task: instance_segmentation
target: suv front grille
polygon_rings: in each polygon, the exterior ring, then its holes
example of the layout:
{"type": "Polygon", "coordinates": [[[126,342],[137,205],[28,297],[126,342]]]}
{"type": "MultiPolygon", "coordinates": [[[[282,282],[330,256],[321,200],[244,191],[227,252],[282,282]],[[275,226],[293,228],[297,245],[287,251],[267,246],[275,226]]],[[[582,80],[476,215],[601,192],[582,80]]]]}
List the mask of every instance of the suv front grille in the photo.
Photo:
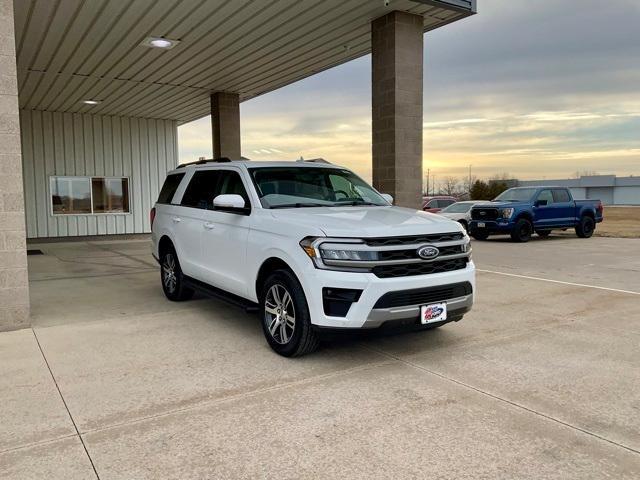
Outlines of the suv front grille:
{"type": "Polygon", "coordinates": [[[472,208],[471,213],[471,218],[474,220],[496,220],[498,217],[498,209],[494,208],[472,208]]]}
{"type": "MultiPolygon", "coordinates": [[[[378,259],[382,261],[394,260],[413,259],[420,258],[417,254],[417,249],[407,249],[403,250],[383,250],[378,252],[378,259]]],[[[441,255],[451,255],[464,253],[463,245],[452,245],[450,246],[444,246],[438,247],[441,255]]]]}
{"type": "Polygon", "coordinates": [[[385,246],[402,245],[427,244],[438,242],[443,242],[459,240],[463,239],[463,233],[459,232],[453,232],[449,233],[435,234],[392,237],[370,238],[363,239],[366,245],[373,247],[385,246]]]}
{"type": "Polygon", "coordinates": [[[375,309],[422,305],[432,303],[440,302],[468,295],[472,293],[472,287],[469,281],[445,286],[432,287],[391,292],[387,293],[378,299],[373,308],[375,309]]]}
{"type": "Polygon", "coordinates": [[[388,278],[440,273],[464,269],[469,261],[469,257],[464,257],[455,259],[427,262],[390,265],[381,265],[373,267],[372,271],[378,278],[388,278]]]}

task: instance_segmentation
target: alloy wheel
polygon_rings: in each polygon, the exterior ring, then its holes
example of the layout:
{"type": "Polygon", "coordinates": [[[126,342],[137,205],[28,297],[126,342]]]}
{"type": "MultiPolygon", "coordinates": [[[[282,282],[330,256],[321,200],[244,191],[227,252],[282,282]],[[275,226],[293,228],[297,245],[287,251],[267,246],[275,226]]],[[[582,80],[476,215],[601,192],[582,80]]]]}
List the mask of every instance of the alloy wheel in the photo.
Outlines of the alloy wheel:
{"type": "Polygon", "coordinates": [[[273,340],[282,345],[287,344],[293,336],[295,328],[295,310],[292,298],[290,294],[284,286],[280,284],[275,284],[270,287],[265,298],[265,304],[264,319],[267,329],[273,340]]]}
{"type": "Polygon", "coordinates": [[[164,262],[162,268],[163,276],[162,274],[163,283],[165,287],[169,293],[173,293],[176,288],[177,279],[176,272],[176,261],[174,256],[171,252],[165,255],[164,262]]]}

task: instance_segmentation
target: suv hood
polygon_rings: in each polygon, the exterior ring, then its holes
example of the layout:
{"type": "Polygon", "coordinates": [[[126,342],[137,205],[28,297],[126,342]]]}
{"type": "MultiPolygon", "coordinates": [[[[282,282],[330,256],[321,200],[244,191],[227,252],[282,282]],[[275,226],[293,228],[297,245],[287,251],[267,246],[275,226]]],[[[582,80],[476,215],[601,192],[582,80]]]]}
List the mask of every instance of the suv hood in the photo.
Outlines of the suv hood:
{"type": "Polygon", "coordinates": [[[332,237],[385,237],[462,231],[462,227],[458,223],[441,216],[421,211],[405,208],[389,206],[350,206],[346,207],[314,207],[271,210],[272,216],[280,221],[287,221],[300,225],[304,225],[314,229],[320,228],[326,235],[332,237]]]}

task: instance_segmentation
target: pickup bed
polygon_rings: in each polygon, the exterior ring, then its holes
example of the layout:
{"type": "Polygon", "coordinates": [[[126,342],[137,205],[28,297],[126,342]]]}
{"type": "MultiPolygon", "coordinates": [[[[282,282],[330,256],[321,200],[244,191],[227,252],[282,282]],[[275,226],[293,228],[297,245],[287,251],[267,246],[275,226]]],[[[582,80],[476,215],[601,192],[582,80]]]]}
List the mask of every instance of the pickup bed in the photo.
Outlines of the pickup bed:
{"type": "Polygon", "coordinates": [[[578,237],[585,238],[591,237],[598,223],[603,220],[603,206],[600,200],[574,200],[569,189],[561,187],[519,187],[506,190],[490,203],[472,207],[469,228],[470,233],[476,240],[485,240],[491,235],[508,233],[515,242],[527,242],[534,232],[543,237],[547,237],[552,230],[574,228],[578,237]]]}

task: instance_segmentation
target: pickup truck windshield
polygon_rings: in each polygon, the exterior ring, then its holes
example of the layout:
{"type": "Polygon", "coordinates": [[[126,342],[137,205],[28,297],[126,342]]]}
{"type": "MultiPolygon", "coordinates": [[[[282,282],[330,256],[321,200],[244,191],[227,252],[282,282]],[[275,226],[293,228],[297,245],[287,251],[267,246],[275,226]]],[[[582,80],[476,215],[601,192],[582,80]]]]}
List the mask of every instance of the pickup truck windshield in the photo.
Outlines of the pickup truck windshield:
{"type": "Polygon", "coordinates": [[[357,206],[366,205],[385,206],[389,205],[374,189],[353,173],[348,170],[337,168],[287,167],[263,167],[249,169],[263,208],[293,208],[327,206],[357,206]]]}
{"type": "Polygon", "coordinates": [[[537,188],[513,188],[505,191],[496,197],[493,201],[523,202],[530,201],[533,197],[537,190],[537,188]]]}

